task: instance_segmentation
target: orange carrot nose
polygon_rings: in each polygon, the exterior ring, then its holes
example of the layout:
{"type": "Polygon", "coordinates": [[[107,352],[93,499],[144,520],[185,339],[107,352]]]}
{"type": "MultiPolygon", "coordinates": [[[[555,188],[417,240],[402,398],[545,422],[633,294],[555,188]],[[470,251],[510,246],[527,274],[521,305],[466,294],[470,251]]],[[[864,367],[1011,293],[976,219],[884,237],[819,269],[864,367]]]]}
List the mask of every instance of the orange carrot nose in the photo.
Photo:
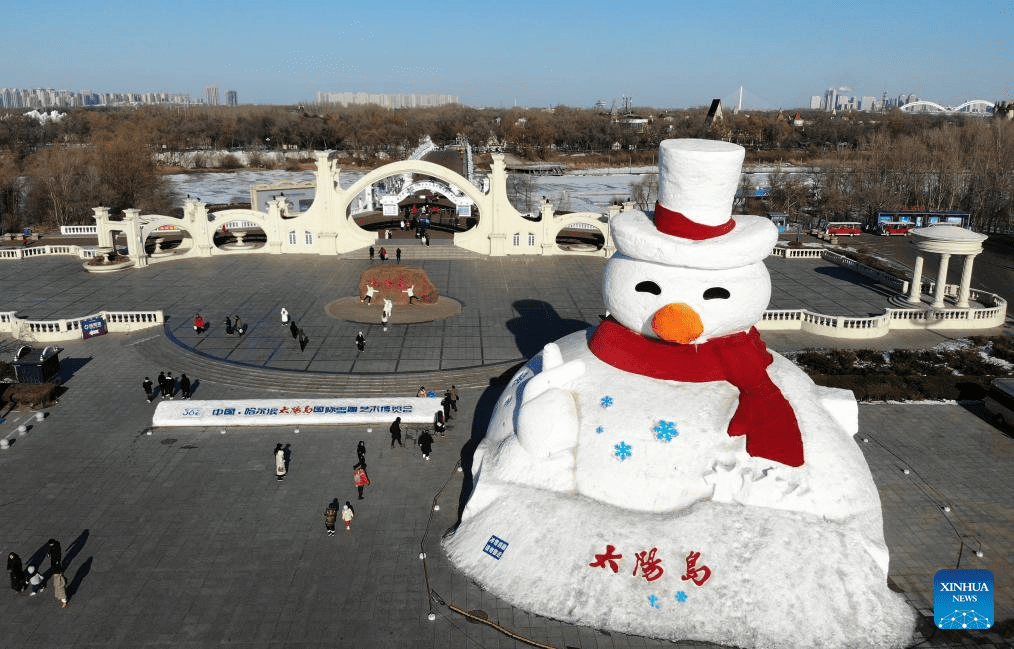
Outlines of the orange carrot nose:
{"type": "Polygon", "coordinates": [[[683,344],[687,344],[698,338],[703,332],[703,324],[698,314],[688,305],[681,303],[674,303],[665,306],[658,310],[652,318],[652,329],[662,340],[683,344]]]}

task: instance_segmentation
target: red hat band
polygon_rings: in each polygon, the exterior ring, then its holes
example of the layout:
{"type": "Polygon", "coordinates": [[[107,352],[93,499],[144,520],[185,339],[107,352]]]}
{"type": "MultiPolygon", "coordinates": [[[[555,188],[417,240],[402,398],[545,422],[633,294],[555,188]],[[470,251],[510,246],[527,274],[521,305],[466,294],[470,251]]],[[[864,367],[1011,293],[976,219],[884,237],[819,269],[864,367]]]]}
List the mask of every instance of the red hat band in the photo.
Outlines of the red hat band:
{"type": "Polygon", "coordinates": [[[657,230],[665,234],[691,240],[704,240],[721,236],[733,230],[736,222],[731,218],[724,223],[716,226],[701,224],[691,220],[682,214],[668,209],[657,203],[654,218],[654,224],[657,230]]]}

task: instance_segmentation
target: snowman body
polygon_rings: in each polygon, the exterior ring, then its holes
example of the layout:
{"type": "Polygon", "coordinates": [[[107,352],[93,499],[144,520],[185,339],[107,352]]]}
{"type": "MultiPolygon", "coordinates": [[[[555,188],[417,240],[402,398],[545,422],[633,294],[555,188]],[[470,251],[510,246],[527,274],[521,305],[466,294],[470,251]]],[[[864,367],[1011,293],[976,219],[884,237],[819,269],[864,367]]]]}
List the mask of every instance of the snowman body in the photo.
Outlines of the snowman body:
{"type": "MultiPolygon", "coordinates": [[[[675,640],[690,638],[745,647],[899,647],[908,643],[914,612],[886,586],[888,562],[879,497],[868,467],[853,437],[858,427],[857,407],[851,392],[821,388],[783,357],[769,352],[750,327],[761,318],[770,297],[770,281],[763,263],[777,235],[771,223],[758,217],[706,217],[701,225],[663,207],[662,197],[653,220],[639,212],[623,212],[610,223],[619,251],[607,264],[602,285],[610,320],[550,344],[514,376],[498,400],[485,437],[472,455],[472,489],[457,529],[443,541],[451,562],[489,591],[529,611],[585,625],[675,640]]],[[[667,141],[659,157],[663,191],[695,192],[715,155],[728,171],[741,153],[723,143],[667,141]]],[[[731,201],[697,196],[686,205],[714,216],[731,207],[731,201]]],[[[718,189],[727,194],[736,187],[726,179],[718,189]]]]}

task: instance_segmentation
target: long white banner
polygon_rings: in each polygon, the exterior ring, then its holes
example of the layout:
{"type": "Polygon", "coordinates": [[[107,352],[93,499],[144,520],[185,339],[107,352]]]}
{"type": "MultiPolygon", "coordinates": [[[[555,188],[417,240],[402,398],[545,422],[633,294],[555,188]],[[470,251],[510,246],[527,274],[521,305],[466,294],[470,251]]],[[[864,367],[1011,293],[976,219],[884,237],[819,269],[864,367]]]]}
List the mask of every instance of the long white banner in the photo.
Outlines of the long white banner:
{"type": "Polygon", "coordinates": [[[396,417],[401,417],[402,423],[432,424],[437,412],[442,409],[439,399],[430,397],[382,398],[300,399],[295,398],[235,400],[163,400],[157,406],[153,415],[152,424],[157,427],[180,426],[265,426],[330,425],[393,422],[396,417]]]}

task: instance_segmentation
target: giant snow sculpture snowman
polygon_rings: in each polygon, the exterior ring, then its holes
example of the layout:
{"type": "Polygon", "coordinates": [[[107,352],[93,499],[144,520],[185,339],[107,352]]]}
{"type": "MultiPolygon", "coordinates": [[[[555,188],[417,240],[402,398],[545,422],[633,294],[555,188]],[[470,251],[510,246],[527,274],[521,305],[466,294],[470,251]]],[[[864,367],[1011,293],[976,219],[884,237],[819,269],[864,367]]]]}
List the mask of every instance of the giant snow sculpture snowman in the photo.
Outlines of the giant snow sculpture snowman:
{"type": "Polygon", "coordinates": [[[730,216],[744,154],[740,146],[705,140],[667,140],[660,145],[659,198],[654,217],[627,211],[612,218],[611,229],[618,251],[606,265],[602,291],[610,316],[597,327],[550,343],[515,376],[499,400],[486,435],[473,456],[473,488],[457,529],[443,541],[451,562],[486,589],[517,606],[542,615],[592,627],[674,640],[695,639],[745,647],[903,647],[911,637],[915,613],[887,585],[888,552],[883,537],[880,500],[864,458],[852,437],[858,426],[857,406],[850,392],[819,387],[783,357],[769,352],[752,325],[761,318],[770,298],[770,280],[763,262],[778,237],[774,225],[759,216],[730,216]]]}

